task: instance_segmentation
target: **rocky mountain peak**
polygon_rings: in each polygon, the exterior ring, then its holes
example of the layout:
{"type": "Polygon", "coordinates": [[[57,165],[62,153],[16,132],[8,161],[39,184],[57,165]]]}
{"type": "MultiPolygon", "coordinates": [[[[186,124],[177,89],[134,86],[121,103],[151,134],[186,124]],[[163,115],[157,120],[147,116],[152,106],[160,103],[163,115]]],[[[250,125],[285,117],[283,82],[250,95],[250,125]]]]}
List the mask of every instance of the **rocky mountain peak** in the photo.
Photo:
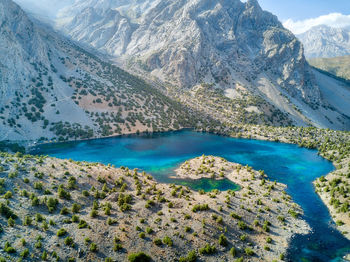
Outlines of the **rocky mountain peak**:
{"type": "Polygon", "coordinates": [[[332,57],[348,55],[350,54],[350,30],[346,28],[335,28],[325,25],[320,25],[312,28],[306,32],[302,34],[298,35],[298,37],[305,47],[305,54],[308,58],[327,57],[332,57]]]}

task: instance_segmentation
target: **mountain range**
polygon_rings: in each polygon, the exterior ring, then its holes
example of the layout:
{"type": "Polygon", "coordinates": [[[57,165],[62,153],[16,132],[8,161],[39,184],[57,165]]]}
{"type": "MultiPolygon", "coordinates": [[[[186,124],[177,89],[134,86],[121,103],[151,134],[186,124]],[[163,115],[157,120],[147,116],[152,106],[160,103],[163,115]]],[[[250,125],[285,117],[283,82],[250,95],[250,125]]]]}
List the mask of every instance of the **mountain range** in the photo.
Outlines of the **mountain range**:
{"type": "Polygon", "coordinates": [[[307,58],[325,58],[338,57],[348,55],[350,55],[350,28],[336,28],[325,25],[320,25],[310,29],[306,32],[297,36],[303,44],[305,49],[305,54],[307,58]]]}
{"type": "Polygon", "coordinates": [[[157,131],[187,127],[210,126],[215,119],[222,123],[313,126],[338,129],[350,129],[349,89],[346,85],[311,68],[305,58],[303,46],[296,37],[279,22],[276,16],[262,10],[256,0],[249,0],[245,3],[238,0],[192,0],[188,1],[160,0],[115,1],[109,0],[78,0],[62,9],[52,22],[58,32],[29,16],[10,0],[0,0],[1,8],[0,48],[1,76],[0,89],[6,99],[0,99],[0,111],[3,124],[0,128],[2,138],[15,140],[59,137],[60,139],[96,137],[144,131],[157,131]]]}

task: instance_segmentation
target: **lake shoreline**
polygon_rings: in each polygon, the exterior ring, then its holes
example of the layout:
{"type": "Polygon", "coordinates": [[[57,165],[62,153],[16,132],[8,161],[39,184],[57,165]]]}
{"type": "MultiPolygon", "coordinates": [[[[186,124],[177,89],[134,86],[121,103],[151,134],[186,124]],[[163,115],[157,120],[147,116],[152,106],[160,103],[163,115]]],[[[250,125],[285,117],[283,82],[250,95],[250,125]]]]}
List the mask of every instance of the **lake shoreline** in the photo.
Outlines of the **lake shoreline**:
{"type": "MultiPolygon", "coordinates": [[[[239,126],[239,129],[237,126],[233,126],[230,128],[228,128],[224,131],[220,131],[210,132],[206,130],[190,129],[174,130],[169,132],[180,132],[184,130],[192,130],[197,132],[214,134],[226,137],[260,140],[261,141],[268,141],[280,143],[295,144],[299,145],[301,147],[309,148],[313,149],[318,148],[318,154],[322,156],[326,159],[332,162],[334,167],[337,164],[335,160],[331,160],[327,154],[328,150],[326,153],[320,151],[319,147],[324,144],[323,138],[323,134],[330,134],[331,138],[335,134],[338,136],[346,135],[346,133],[338,131],[328,130],[315,129],[311,129],[310,133],[319,133],[322,135],[311,135],[311,139],[308,138],[309,132],[305,135],[303,132],[308,128],[277,128],[279,127],[274,128],[265,126],[239,126]],[[302,136],[299,135],[301,131],[302,136]]],[[[325,199],[321,197],[322,201],[331,213],[330,207],[325,199]]],[[[159,132],[155,133],[148,133],[149,135],[169,133],[167,132],[159,132]]],[[[128,134],[126,135],[120,135],[116,137],[127,136],[133,136],[137,134],[128,134]]],[[[337,229],[340,233],[342,230],[337,227],[337,229]]],[[[332,216],[331,218],[335,223],[336,221],[332,216]]],[[[99,139],[98,137],[93,139],[99,139]]]]}
{"type": "Polygon", "coordinates": [[[256,209],[260,206],[265,208],[269,207],[267,213],[271,212],[273,215],[268,215],[273,225],[273,232],[267,234],[274,238],[274,250],[265,253],[269,256],[264,257],[266,261],[271,261],[280,254],[285,254],[290,244],[291,240],[295,234],[305,235],[311,232],[311,228],[303,218],[303,211],[300,206],[295,203],[284,191],[287,187],[286,184],[269,181],[266,174],[263,172],[255,170],[248,166],[243,166],[239,164],[231,162],[221,157],[213,156],[204,156],[204,155],[186,161],[175,170],[174,178],[197,180],[204,178],[208,178],[218,180],[225,178],[240,186],[241,190],[235,191],[234,197],[242,200],[249,199],[249,206],[253,208],[252,214],[254,214],[256,209]],[[290,212],[292,206],[299,214],[297,218],[289,215],[288,219],[283,217],[290,212]],[[264,191],[269,188],[273,188],[268,197],[264,191]],[[282,197],[281,202],[274,202],[282,197]],[[249,192],[254,192],[251,196],[249,192]],[[256,207],[254,203],[258,203],[256,207]],[[272,252],[274,255],[268,254],[272,252]],[[278,212],[281,215],[277,216],[278,212]]]}

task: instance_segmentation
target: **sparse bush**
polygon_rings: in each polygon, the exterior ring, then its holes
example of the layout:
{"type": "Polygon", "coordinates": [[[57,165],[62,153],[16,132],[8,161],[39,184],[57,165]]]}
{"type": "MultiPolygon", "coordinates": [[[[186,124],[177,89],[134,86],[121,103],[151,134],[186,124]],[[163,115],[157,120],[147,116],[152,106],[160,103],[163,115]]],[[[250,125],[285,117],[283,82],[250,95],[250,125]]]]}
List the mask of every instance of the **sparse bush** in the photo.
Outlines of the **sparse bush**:
{"type": "Polygon", "coordinates": [[[209,210],[209,208],[208,204],[204,204],[200,205],[201,204],[196,204],[192,209],[193,212],[196,212],[209,210]]]}
{"type": "Polygon", "coordinates": [[[13,195],[11,191],[7,191],[4,195],[3,197],[6,199],[8,199],[12,198],[13,195]]]}
{"type": "Polygon", "coordinates": [[[7,253],[11,254],[16,253],[16,249],[12,247],[10,243],[7,241],[4,246],[4,251],[7,253]]]}
{"type": "Polygon", "coordinates": [[[196,251],[192,250],[194,251],[190,251],[187,255],[186,257],[180,257],[179,262],[193,262],[197,261],[197,256],[196,251]]]}
{"type": "Polygon", "coordinates": [[[173,242],[171,238],[167,236],[165,236],[162,241],[162,242],[170,247],[173,245],[173,242]]]}
{"type": "Polygon", "coordinates": [[[97,252],[98,250],[97,244],[93,242],[93,243],[90,244],[89,250],[92,252],[97,252]]]}
{"type": "Polygon", "coordinates": [[[86,221],[81,219],[79,222],[78,227],[79,229],[86,228],[88,225],[86,221]]]}
{"type": "Polygon", "coordinates": [[[228,245],[228,241],[224,234],[221,234],[219,238],[219,245],[223,246],[227,246],[228,245]]]}
{"type": "Polygon", "coordinates": [[[209,245],[211,244],[206,244],[205,247],[199,249],[199,253],[203,255],[208,255],[215,254],[216,252],[216,247],[214,246],[209,245]]]}
{"type": "Polygon", "coordinates": [[[60,237],[65,236],[67,233],[67,231],[63,228],[59,229],[57,232],[57,236],[60,237]]]}
{"type": "Polygon", "coordinates": [[[244,250],[246,255],[251,256],[253,256],[255,254],[253,250],[250,248],[245,248],[244,250]]]}
{"type": "Polygon", "coordinates": [[[162,240],[158,238],[157,238],[153,240],[153,243],[158,246],[161,246],[162,244],[162,240]]]}
{"type": "Polygon", "coordinates": [[[26,226],[30,226],[32,223],[32,218],[29,216],[25,216],[24,220],[23,221],[23,225],[26,226]]]}
{"type": "Polygon", "coordinates": [[[64,244],[67,246],[73,246],[74,244],[74,242],[72,238],[70,237],[66,237],[64,241],[64,244]]]}
{"type": "Polygon", "coordinates": [[[75,213],[79,213],[81,209],[81,206],[79,204],[75,203],[72,205],[72,212],[75,213]]]}
{"type": "Polygon", "coordinates": [[[24,258],[28,257],[30,253],[29,254],[29,249],[27,248],[23,250],[20,254],[21,257],[24,258]]]}
{"type": "Polygon", "coordinates": [[[122,244],[118,243],[115,243],[113,249],[115,252],[121,251],[123,249],[122,244]]]}
{"type": "Polygon", "coordinates": [[[151,257],[148,255],[142,252],[138,252],[140,253],[133,253],[128,256],[128,261],[131,262],[149,262],[151,261],[151,257]]]}

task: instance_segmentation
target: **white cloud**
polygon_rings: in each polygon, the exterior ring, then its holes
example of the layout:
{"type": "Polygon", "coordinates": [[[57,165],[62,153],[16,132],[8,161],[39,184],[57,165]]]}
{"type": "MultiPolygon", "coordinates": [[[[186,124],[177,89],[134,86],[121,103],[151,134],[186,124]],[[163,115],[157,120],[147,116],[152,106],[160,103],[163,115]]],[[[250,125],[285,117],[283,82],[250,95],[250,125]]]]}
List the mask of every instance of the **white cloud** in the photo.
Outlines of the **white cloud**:
{"type": "Polygon", "coordinates": [[[350,26],[350,15],[344,15],[340,13],[329,13],[331,14],[320,16],[321,17],[314,18],[298,21],[294,21],[291,19],[289,19],[283,23],[284,26],[295,34],[300,34],[305,32],[312,28],[312,27],[320,25],[327,25],[333,27],[339,28],[346,27],[350,26]]]}
{"type": "Polygon", "coordinates": [[[72,0],[13,0],[24,9],[34,14],[47,17],[54,17],[56,16],[58,11],[64,7],[75,2],[72,0]]]}

